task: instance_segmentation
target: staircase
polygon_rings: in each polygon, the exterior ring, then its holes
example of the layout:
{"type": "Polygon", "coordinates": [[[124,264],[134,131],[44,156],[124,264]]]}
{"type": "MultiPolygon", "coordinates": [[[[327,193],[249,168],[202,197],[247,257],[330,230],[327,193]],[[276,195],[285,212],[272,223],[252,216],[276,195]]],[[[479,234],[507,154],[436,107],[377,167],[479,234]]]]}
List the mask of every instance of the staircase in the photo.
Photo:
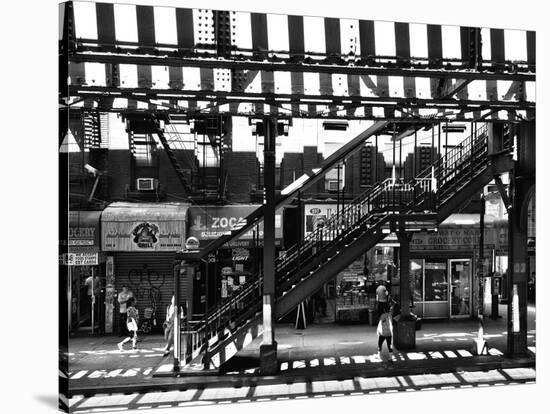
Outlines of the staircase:
{"type": "Polygon", "coordinates": [[[187,195],[194,199],[200,199],[204,201],[219,201],[225,197],[225,189],[224,176],[220,172],[221,168],[223,131],[221,118],[207,118],[195,120],[195,129],[190,131],[195,133],[192,141],[185,141],[183,136],[188,134],[181,133],[175,126],[180,118],[172,116],[162,129],[159,124],[157,133],[160,141],[187,195]],[[202,147],[202,154],[207,153],[210,146],[216,159],[217,166],[207,166],[203,161],[202,171],[199,167],[199,161],[197,157],[199,153],[199,146],[202,147]],[[196,134],[209,138],[201,141],[196,140],[196,134]],[[216,173],[212,174],[213,169],[216,173]]]}
{"type": "MultiPolygon", "coordinates": [[[[164,130],[158,129],[157,134],[162,145],[173,167],[180,182],[184,188],[187,194],[191,192],[191,187],[190,182],[192,182],[193,174],[196,169],[195,161],[190,159],[188,164],[192,168],[184,168],[179,161],[174,150],[180,150],[185,154],[188,149],[183,141],[179,138],[179,133],[174,126],[167,124],[164,130]]],[[[197,148],[193,148],[195,154],[197,148]]]]}
{"type": "MultiPolygon", "coordinates": [[[[509,171],[512,165],[508,143],[505,151],[492,155],[488,154],[488,131],[484,125],[458,146],[409,182],[387,180],[372,187],[344,208],[343,212],[328,219],[322,228],[317,229],[275,260],[276,280],[275,319],[283,317],[361,255],[381,241],[391,232],[400,228],[411,231],[419,231],[436,226],[444,220],[461,205],[477,193],[498,174],[509,171]]],[[[187,358],[188,368],[218,369],[241,349],[262,333],[262,272],[252,277],[233,296],[225,299],[209,310],[205,316],[188,331],[187,358]]]]}

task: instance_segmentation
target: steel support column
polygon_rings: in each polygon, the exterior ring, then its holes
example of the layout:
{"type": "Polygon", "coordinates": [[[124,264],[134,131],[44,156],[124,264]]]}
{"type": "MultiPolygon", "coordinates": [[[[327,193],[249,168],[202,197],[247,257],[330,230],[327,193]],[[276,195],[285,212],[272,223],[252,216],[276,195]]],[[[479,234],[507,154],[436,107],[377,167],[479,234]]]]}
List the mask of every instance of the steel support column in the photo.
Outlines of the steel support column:
{"type": "Polygon", "coordinates": [[[182,256],[182,252],[177,252],[173,264],[174,288],[174,312],[175,312],[173,325],[174,339],[173,354],[174,358],[173,363],[173,371],[176,372],[180,370],[181,348],[181,326],[180,311],[179,313],[181,299],[180,298],[180,286],[181,268],[183,265],[182,256]]]}
{"type": "Polygon", "coordinates": [[[398,231],[397,236],[399,243],[400,292],[400,296],[401,312],[395,324],[394,336],[395,346],[399,349],[410,349],[415,348],[416,322],[412,318],[410,312],[410,242],[412,238],[412,233],[408,233],[404,231],[398,231]]]}
{"type": "Polygon", "coordinates": [[[512,356],[525,354],[527,350],[527,299],[528,285],[527,264],[528,260],[527,241],[527,211],[530,193],[535,180],[535,122],[520,124],[517,136],[517,149],[518,159],[512,173],[510,182],[512,206],[509,212],[509,265],[508,270],[509,282],[507,287],[509,296],[508,309],[508,328],[507,353],[512,356]]]}
{"type": "Polygon", "coordinates": [[[263,122],[264,138],[264,188],[265,194],[264,227],[263,266],[263,318],[264,328],[262,345],[260,347],[260,370],[263,375],[269,375],[277,372],[277,344],[275,340],[273,325],[274,320],[275,270],[274,266],[275,260],[275,149],[277,130],[277,124],[276,119],[269,118],[265,118],[263,122]]]}

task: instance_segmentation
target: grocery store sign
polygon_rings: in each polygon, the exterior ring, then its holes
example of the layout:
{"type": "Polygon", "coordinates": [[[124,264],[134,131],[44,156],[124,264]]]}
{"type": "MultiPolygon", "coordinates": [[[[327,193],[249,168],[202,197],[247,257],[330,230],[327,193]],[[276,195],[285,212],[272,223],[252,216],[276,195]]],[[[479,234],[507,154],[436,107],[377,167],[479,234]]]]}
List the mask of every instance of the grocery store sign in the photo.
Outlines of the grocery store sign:
{"type": "MultiPolygon", "coordinates": [[[[480,233],[479,229],[465,228],[442,228],[440,227],[438,231],[433,233],[429,233],[423,232],[414,234],[410,246],[411,250],[445,250],[468,249],[475,249],[479,248],[479,241],[480,233]]],[[[484,247],[489,249],[502,250],[506,250],[508,246],[508,232],[506,228],[502,227],[494,227],[492,228],[486,228],[484,232],[484,247]]]]}

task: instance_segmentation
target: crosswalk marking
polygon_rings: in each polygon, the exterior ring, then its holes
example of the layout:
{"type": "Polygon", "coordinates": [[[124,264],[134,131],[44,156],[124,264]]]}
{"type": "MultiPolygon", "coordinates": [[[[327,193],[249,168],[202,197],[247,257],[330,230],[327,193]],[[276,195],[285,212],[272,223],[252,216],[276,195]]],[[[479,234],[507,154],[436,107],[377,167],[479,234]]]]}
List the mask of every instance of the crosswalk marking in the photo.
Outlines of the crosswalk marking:
{"type": "Polygon", "coordinates": [[[82,370],[78,372],[70,377],[70,379],[79,379],[83,377],[87,372],[88,374],[88,370],[82,370]]]}
{"type": "Polygon", "coordinates": [[[88,374],[88,378],[97,378],[105,376],[106,372],[105,370],[96,370],[89,375],[88,374]]]}
{"type": "Polygon", "coordinates": [[[123,370],[124,369],[116,369],[112,371],[110,371],[107,375],[107,377],[115,377],[119,375],[123,370]]]}
{"type": "Polygon", "coordinates": [[[132,368],[130,369],[129,369],[124,373],[121,375],[124,377],[132,377],[137,375],[141,369],[142,368],[132,368]]]}
{"type": "Polygon", "coordinates": [[[334,357],[330,357],[328,358],[323,358],[323,363],[325,366],[329,366],[337,364],[336,363],[336,361],[334,357]]]}
{"type": "Polygon", "coordinates": [[[408,359],[413,360],[418,360],[427,359],[427,357],[425,353],[414,352],[410,352],[406,354],[408,359]]]}

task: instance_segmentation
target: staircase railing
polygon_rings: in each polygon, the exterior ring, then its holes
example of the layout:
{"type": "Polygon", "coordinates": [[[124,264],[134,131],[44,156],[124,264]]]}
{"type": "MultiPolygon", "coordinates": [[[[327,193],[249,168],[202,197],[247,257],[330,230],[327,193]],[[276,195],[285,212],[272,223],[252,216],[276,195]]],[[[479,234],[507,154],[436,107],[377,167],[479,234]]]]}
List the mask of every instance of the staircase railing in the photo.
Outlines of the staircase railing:
{"type": "MultiPolygon", "coordinates": [[[[468,180],[481,171],[486,164],[487,156],[487,128],[483,125],[472,135],[437,160],[434,164],[422,171],[410,182],[388,179],[372,187],[343,208],[339,213],[328,218],[323,225],[311,232],[301,241],[286,251],[285,255],[276,258],[274,263],[276,272],[278,295],[283,294],[288,287],[303,277],[304,272],[316,264],[316,260],[359,229],[368,229],[380,223],[392,213],[412,213],[422,211],[435,211],[456,191],[468,180]]],[[[261,311],[263,278],[261,271],[249,279],[237,292],[213,306],[195,326],[192,330],[195,336],[193,352],[205,349],[206,342],[211,345],[221,339],[226,330],[232,330],[261,311]]]]}

